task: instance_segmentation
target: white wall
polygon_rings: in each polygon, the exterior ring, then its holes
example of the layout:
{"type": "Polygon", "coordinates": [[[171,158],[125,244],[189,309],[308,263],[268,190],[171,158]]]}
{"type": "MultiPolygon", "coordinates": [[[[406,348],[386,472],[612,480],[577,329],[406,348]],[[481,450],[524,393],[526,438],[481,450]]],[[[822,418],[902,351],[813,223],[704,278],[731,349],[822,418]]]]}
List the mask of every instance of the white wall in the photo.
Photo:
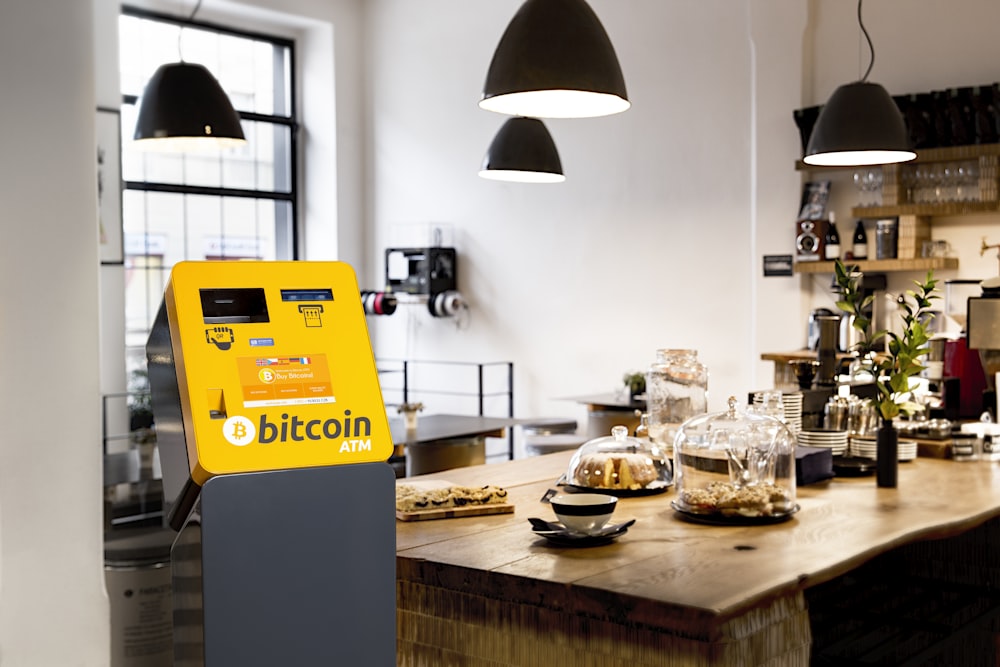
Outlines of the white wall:
{"type": "MultiPolygon", "coordinates": [[[[592,1],[615,45],[634,107],[613,118],[547,121],[559,150],[568,181],[559,185],[504,184],[480,179],[476,173],[484,151],[505,117],[480,110],[476,105],[493,48],[520,2],[467,3],[460,0],[379,0],[371,4],[371,148],[375,253],[398,242],[399,230],[432,222],[451,224],[460,256],[459,287],[473,309],[468,330],[458,330],[448,321],[434,321],[419,307],[373,322],[379,356],[514,361],[518,416],[581,414],[579,406],[557,398],[616,389],[625,370],[646,368],[660,347],[695,347],[710,370],[710,405],[717,410],[731,393],[743,399],[758,382],[753,361],[758,339],[781,344],[782,322],[799,319],[795,278],[761,284],[761,253],[787,252],[799,181],[792,171],[796,137],[790,115],[800,96],[798,69],[804,13],[794,2],[752,3],[757,17],[751,34],[750,3],[716,0],[694,3],[592,1]],[[752,40],[762,39],[764,63],[755,62],[752,40]],[[754,95],[756,73],[763,72],[764,97],[754,95]],[[756,309],[770,313],[767,326],[757,329],[756,309]],[[787,310],[773,303],[778,296],[793,299],[787,310]],[[757,139],[754,122],[767,133],[757,139]],[[756,140],[764,154],[751,153],[756,140]]],[[[381,286],[381,275],[369,275],[373,287],[381,286]]]]}
{"type": "MultiPolygon", "coordinates": [[[[520,2],[465,3],[458,0],[378,0],[367,5],[370,23],[371,211],[376,244],[368,252],[380,264],[367,286],[381,287],[381,253],[412,230],[439,223],[449,227],[460,254],[459,286],[472,308],[471,324],[462,331],[414,306],[372,323],[379,356],[514,361],[518,416],[583,414],[582,408],[556,398],[612,390],[625,370],[645,367],[657,347],[694,346],[710,369],[710,409],[721,409],[726,397],[770,385],[773,364],[758,360],[761,353],[798,349],[805,344],[805,316],[811,307],[831,304],[830,276],[762,277],[762,255],[793,253],[794,221],[803,176],[792,170],[801,149],[791,110],[824,101],[838,84],[858,78],[863,70],[855,4],[834,0],[670,3],[591,1],[616,46],[634,107],[618,117],[548,122],[569,177],[565,184],[548,186],[488,183],[475,176],[482,154],[503,119],[475,107],[494,46],[520,2]]],[[[929,1],[870,0],[863,9],[878,50],[873,78],[897,93],[996,81],[999,44],[993,34],[1000,8],[994,1],[966,0],[945,5],[929,1]]],[[[996,258],[978,256],[979,239],[996,228],[997,215],[939,221],[934,237],[948,237],[959,251],[961,269],[939,275],[940,279],[995,275],[996,258]]],[[[846,233],[854,226],[848,215],[855,196],[850,185],[835,183],[834,207],[846,233]]],[[[920,275],[891,275],[890,288],[898,292],[920,275]]]]}
{"type": "Polygon", "coordinates": [[[100,666],[108,663],[108,606],[103,591],[102,505],[98,341],[98,262],[95,135],[95,86],[91,2],[16,0],[0,8],[0,80],[3,92],[3,121],[0,125],[0,199],[5,240],[0,246],[0,347],[3,351],[0,392],[0,583],[0,662],[9,667],[34,667],[39,665],[100,666]]]}

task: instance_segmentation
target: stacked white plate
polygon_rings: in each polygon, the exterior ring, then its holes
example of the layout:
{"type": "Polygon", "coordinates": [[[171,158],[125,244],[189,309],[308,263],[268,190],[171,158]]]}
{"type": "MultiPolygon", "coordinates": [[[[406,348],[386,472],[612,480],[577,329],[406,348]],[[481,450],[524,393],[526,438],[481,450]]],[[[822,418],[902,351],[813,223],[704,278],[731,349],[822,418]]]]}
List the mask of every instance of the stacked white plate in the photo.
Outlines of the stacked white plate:
{"type": "MultiPolygon", "coordinates": [[[[788,393],[782,392],[782,403],[784,419],[793,433],[797,433],[801,430],[802,424],[802,394],[798,392],[792,392],[788,393]]],[[[755,407],[763,405],[764,392],[755,392],[753,399],[753,403],[755,407]]]]}
{"type": "MultiPolygon", "coordinates": [[[[850,448],[852,455],[872,459],[877,459],[877,441],[873,438],[869,438],[855,437],[851,439],[850,448]]],[[[917,458],[917,443],[912,441],[898,441],[898,461],[911,461],[917,458]]]]}
{"type": "Polygon", "coordinates": [[[803,396],[800,392],[783,393],[783,402],[784,412],[786,420],[796,433],[800,432],[802,428],[802,406],[803,396]]]}
{"type": "Polygon", "coordinates": [[[804,446],[832,449],[832,455],[842,455],[847,452],[848,444],[848,431],[828,430],[818,429],[820,430],[803,430],[798,433],[798,443],[804,446]]]}

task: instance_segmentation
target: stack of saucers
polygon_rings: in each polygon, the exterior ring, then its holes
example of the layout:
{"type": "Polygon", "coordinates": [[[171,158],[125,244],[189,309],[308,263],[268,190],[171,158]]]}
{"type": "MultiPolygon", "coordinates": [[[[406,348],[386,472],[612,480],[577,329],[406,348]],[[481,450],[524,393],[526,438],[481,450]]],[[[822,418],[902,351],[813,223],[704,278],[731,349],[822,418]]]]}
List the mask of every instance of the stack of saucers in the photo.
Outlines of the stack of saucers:
{"type": "Polygon", "coordinates": [[[842,455],[847,452],[848,442],[848,432],[839,430],[815,429],[817,430],[803,430],[798,433],[798,443],[804,446],[826,448],[831,449],[833,455],[842,455]]]}
{"type": "Polygon", "coordinates": [[[802,408],[803,394],[799,392],[785,392],[782,397],[785,418],[790,427],[797,433],[801,431],[802,427],[802,408]]]}
{"type": "MultiPolygon", "coordinates": [[[[851,453],[856,456],[873,459],[877,459],[877,442],[875,438],[853,437],[850,444],[851,453]]],[[[913,461],[917,456],[917,443],[912,441],[898,441],[898,461],[913,461]]]]}

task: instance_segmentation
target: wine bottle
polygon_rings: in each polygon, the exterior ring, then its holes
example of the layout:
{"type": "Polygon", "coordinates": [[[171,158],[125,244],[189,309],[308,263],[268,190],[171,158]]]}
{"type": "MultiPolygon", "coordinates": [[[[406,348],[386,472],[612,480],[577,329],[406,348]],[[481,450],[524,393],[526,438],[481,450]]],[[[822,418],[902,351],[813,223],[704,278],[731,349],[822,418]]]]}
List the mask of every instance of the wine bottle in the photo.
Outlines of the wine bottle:
{"type": "Polygon", "coordinates": [[[839,233],[838,233],[835,222],[835,216],[832,211],[829,215],[829,220],[824,238],[824,259],[831,260],[839,259],[841,254],[839,233]]]}
{"type": "Polygon", "coordinates": [[[854,259],[862,260],[867,258],[868,254],[867,241],[867,236],[863,222],[860,218],[856,224],[855,230],[853,236],[853,245],[852,250],[854,259]]]}

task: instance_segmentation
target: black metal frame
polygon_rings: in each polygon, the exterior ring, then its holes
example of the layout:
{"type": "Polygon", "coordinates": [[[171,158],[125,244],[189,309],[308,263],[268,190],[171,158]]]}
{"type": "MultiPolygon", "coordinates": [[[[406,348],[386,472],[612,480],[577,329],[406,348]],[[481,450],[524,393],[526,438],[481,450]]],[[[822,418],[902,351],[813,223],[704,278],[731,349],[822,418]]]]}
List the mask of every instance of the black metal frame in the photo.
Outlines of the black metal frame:
{"type": "MultiPolygon", "coordinates": [[[[401,386],[395,386],[382,384],[383,397],[388,392],[400,392],[401,399],[399,403],[387,402],[385,406],[390,407],[404,403],[410,403],[414,395],[443,395],[468,398],[475,397],[478,403],[477,416],[485,417],[485,400],[491,397],[506,396],[507,418],[514,418],[514,400],[513,391],[514,383],[512,362],[463,362],[397,359],[377,359],[380,377],[389,377],[394,373],[401,373],[401,386]],[[427,365],[469,367],[476,368],[476,387],[474,391],[440,390],[412,387],[410,381],[411,368],[415,365],[427,365]],[[496,392],[485,392],[485,377],[486,369],[494,367],[506,367],[506,390],[496,392]]],[[[509,461],[514,459],[514,437],[512,428],[507,428],[508,449],[507,456],[509,461]]]]}

